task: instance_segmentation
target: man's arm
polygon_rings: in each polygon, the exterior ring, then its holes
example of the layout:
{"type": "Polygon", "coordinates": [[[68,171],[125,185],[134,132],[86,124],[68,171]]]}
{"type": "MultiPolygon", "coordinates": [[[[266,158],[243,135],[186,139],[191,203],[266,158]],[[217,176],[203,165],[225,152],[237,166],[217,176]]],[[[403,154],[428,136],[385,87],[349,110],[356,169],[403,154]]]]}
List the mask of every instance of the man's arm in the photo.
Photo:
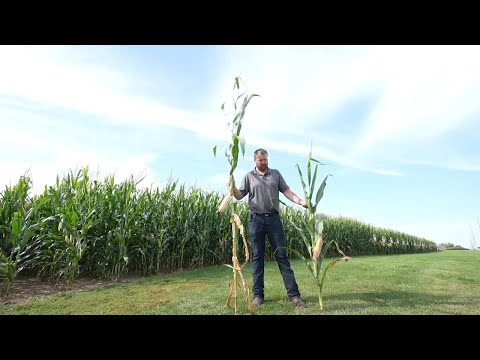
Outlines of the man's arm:
{"type": "Polygon", "coordinates": [[[243,193],[236,188],[235,181],[233,176],[230,176],[230,184],[228,185],[232,186],[233,190],[233,194],[234,196],[237,200],[241,200],[245,195],[243,195],[243,193]]]}
{"type": "Polygon", "coordinates": [[[299,197],[292,191],[289,189],[288,189],[282,193],[288,198],[288,199],[294,203],[304,207],[305,208],[307,208],[306,202],[299,197]]]}

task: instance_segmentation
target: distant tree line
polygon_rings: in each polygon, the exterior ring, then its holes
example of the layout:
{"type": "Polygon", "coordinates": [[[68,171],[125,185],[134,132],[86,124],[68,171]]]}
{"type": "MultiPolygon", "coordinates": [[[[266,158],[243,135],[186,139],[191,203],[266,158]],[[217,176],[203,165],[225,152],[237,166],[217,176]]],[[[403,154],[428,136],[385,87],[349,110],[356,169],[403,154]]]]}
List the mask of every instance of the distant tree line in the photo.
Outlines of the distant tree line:
{"type": "Polygon", "coordinates": [[[439,249],[442,250],[469,250],[459,245],[456,245],[452,243],[440,243],[438,246],[439,249]]]}

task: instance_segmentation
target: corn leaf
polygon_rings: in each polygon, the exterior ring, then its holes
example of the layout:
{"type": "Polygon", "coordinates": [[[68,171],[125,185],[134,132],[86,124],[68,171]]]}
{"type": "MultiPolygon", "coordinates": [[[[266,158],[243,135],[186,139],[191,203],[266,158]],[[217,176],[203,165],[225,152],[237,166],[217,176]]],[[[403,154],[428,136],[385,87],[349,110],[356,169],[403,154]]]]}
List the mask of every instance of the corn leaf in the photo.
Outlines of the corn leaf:
{"type": "Polygon", "coordinates": [[[326,164],[319,161],[313,158],[310,158],[310,160],[318,163],[321,165],[326,165],[326,164]]]}
{"type": "Polygon", "coordinates": [[[315,169],[312,182],[310,184],[310,195],[312,196],[314,192],[314,189],[317,175],[318,165],[318,163],[315,167],[315,169]]]}
{"type": "Polygon", "coordinates": [[[303,174],[302,173],[299,165],[297,164],[296,164],[300,177],[301,182],[303,189],[305,197],[306,202],[307,200],[307,205],[310,206],[310,200],[307,192],[307,188],[303,178],[303,174]]]}
{"type": "Polygon", "coordinates": [[[330,174],[328,174],[324,179],[321,185],[318,190],[316,195],[315,204],[313,207],[315,209],[323,196],[324,190],[326,186],[326,181],[328,177],[329,176],[333,176],[330,174]]]}
{"type": "Polygon", "coordinates": [[[237,166],[238,160],[238,148],[239,140],[238,136],[233,136],[233,143],[231,151],[232,157],[232,167],[231,165],[230,175],[233,175],[233,173],[237,166]]]}
{"type": "Polygon", "coordinates": [[[296,228],[302,239],[309,253],[310,257],[312,256],[311,249],[311,245],[309,240],[305,235],[303,231],[294,223],[292,223],[292,226],[296,228]]]}
{"type": "Polygon", "coordinates": [[[13,215],[12,221],[11,232],[11,242],[14,248],[16,246],[19,239],[19,236],[21,232],[23,221],[20,212],[16,211],[13,215]]]}

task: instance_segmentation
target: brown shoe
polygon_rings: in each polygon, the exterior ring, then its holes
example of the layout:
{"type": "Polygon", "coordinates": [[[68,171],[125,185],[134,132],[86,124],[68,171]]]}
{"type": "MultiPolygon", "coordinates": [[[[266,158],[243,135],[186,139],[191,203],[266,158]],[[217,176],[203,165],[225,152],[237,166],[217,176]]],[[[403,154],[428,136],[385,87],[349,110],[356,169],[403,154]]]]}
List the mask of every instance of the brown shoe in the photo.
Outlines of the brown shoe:
{"type": "Polygon", "coordinates": [[[299,298],[301,297],[295,297],[290,300],[294,305],[295,305],[300,308],[304,308],[302,309],[309,307],[299,298]]]}
{"type": "Polygon", "coordinates": [[[259,297],[254,297],[253,302],[252,300],[252,305],[255,306],[259,306],[263,304],[264,303],[264,299],[259,297]]]}

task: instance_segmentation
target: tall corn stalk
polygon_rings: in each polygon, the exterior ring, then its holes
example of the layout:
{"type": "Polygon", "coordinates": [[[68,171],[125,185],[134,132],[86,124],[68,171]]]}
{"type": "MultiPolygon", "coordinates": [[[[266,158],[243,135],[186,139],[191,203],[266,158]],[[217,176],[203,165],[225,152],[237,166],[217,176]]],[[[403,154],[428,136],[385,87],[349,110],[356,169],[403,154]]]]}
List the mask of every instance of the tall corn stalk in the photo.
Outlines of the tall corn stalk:
{"type": "Polygon", "coordinates": [[[7,187],[0,195],[0,280],[2,280],[2,288],[0,292],[0,297],[6,297],[10,295],[11,286],[19,271],[18,266],[21,259],[21,247],[23,236],[22,232],[26,213],[30,214],[31,210],[27,212],[31,182],[30,177],[26,175],[21,177],[17,185],[7,187]]]}
{"type": "MultiPolygon", "coordinates": [[[[230,169],[229,173],[230,179],[229,194],[225,196],[218,209],[217,213],[223,213],[231,204],[231,215],[230,220],[232,232],[232,265],[225,265],[233,269],[233,286],[229,285],[229,292],[226,304],[228,308],[231,308],[230,303],[233,296],[234,302],[234,307],[235,315],[237,312],[237,287],[242,287],[244,292],[248,311],[253,315],[254,312],[250,297],[249,291],[242,274],[242,270],[249,260],[249,256],[248,245],[245,236],[244,227],[237,213],[237,203],[233,201],[233,181],[232,181],[234,170],[237,168],[239,151],[241,150],[243,157],[245,153],[245,141],[244,137],[240,135],[242,126],[242,121],[244,117],[246,108],[252,98],[260,95],[254,94],[249,95],[244,92],[240,94],[240,81],[242,81],[240,77],[235,77],[233,90],[237,89],[237,96],[233,100],[235,115],[231,124],[227,119],[229,128],[231,125],[231,141],[228,150],[223,148],[226,157],[230,165],[230,169]],[[245,261],[241,266],[238,260],[237,254],[238,230],[242,238],[245,252],[245,261]],[[238,283],[237,274],[242,283],[242,286],[238,283]],[[239,102],[242,105],[238,106],[239,102]]],[[[220,107],[227,117],[225,109],[225,103],[220,107]]],[[[216,157],[217,145],[213,149],[214,156],[216,157]]]]}
{"type": "Polygon", "coordinates": [[[340,249],[338,244],[335,240],[331,240],[324,245],[325,237],[323,233],[323,216],[316,213],[318,204],[323,196],[328,176],[333,176],[330,174],[326,175],[319,188],[315,192],[315,185],[317,174],[318,164],[324,165],[312,157],[311,149],[307,163],[307,176],[308,184],[306,184],[301,170],[299,165],[296,164],[301,181],[307,206],[306,215],[306,227],[308,236],[294,224],[301,235],[309,255],[309,259],[305,258],[302,254],[296,252],[305,262],[317,286],[320,310],[323,310],[322,291],[326,273],[330,269],[339,261],[346,261],[351,260],[340,249]],[[335,243],[338,252],[344,257],[332,260],[321,276],[321,267],[328,250],[332,243],[335,243]],[[312,162],[316,162],[315,169],[312,178],[312,162]]]}

